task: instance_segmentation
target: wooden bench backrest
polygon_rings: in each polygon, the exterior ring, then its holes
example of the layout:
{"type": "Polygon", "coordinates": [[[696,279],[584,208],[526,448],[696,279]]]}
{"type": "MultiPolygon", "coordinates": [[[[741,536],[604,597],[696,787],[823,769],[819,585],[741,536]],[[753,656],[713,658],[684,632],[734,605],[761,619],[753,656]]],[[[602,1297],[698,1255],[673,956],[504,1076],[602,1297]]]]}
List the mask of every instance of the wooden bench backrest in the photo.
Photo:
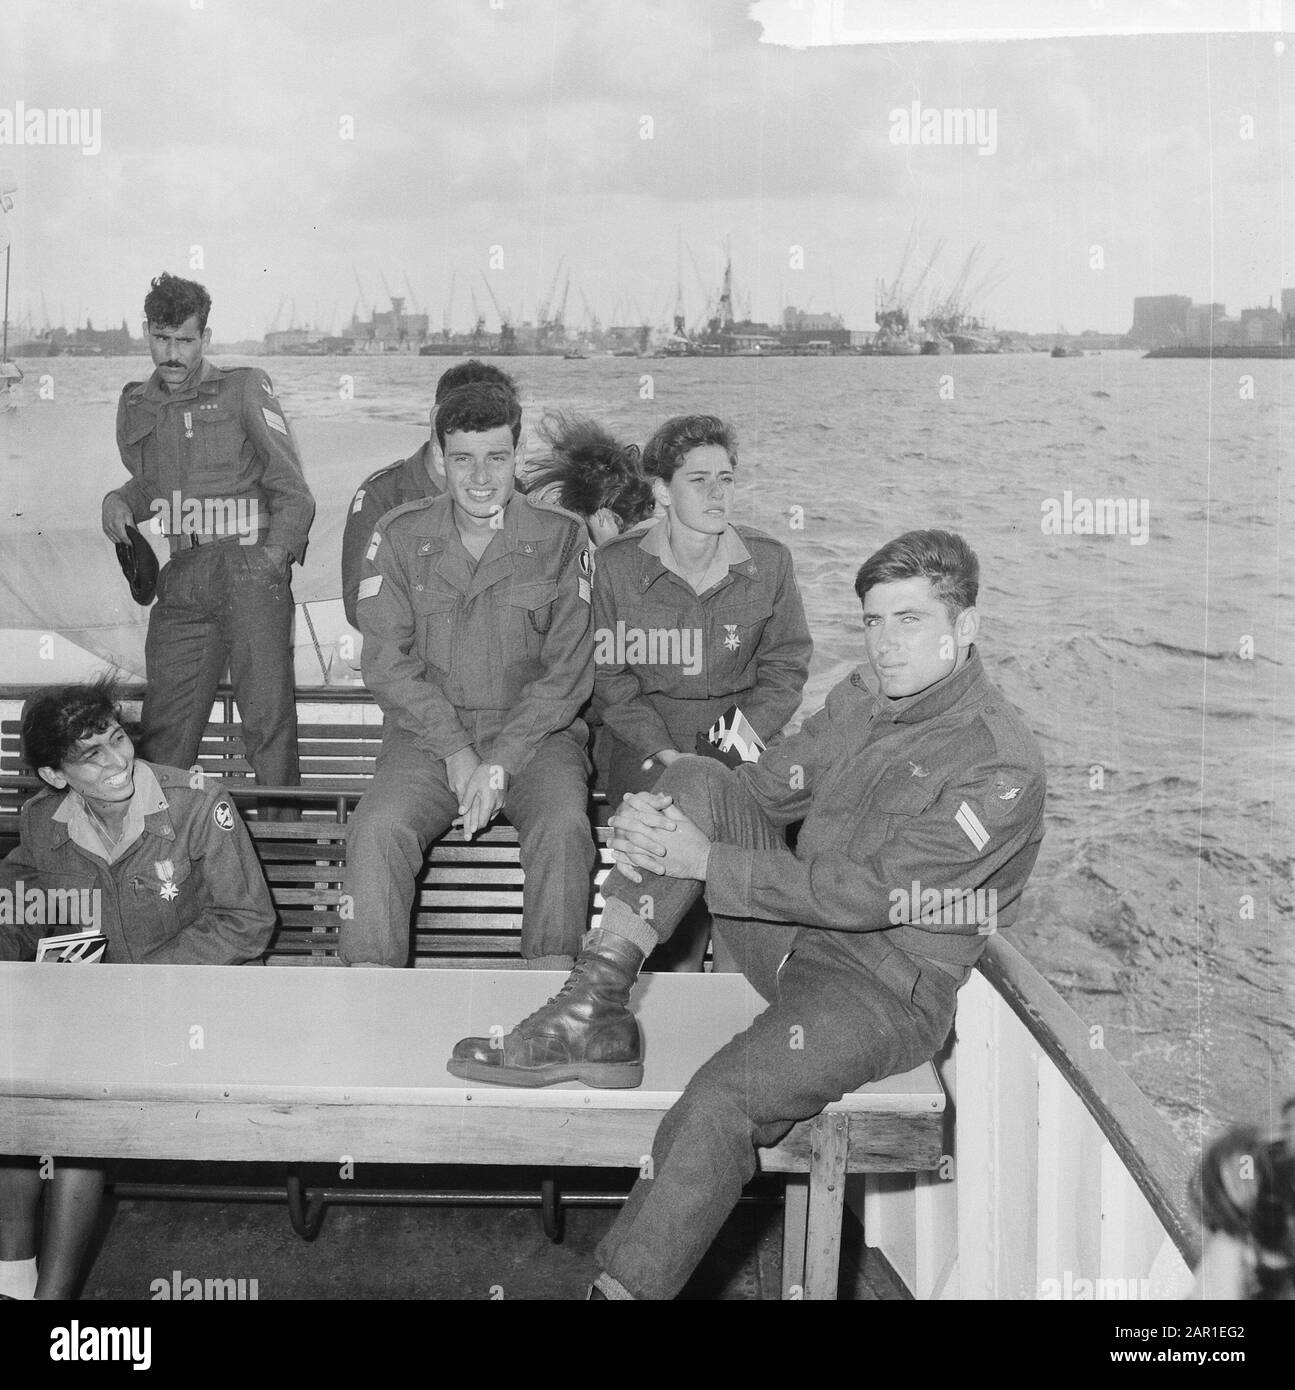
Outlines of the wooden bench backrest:
{"type": "MultiPolygon", "coordinates": [[[[335,964],[346,840],[346,820],[371,778],[383,731],[380,723],[299,722],[303,820],[289,823],[256,820],[253,814],[257,793],[243,747],[241,725],[232,718],[217,718],[208,724],[200,746],[199,765],[229,790],[243,810],[281,920],[271,946],[270,963],[335,964]]],[[[523,881],[516,830],[506,822],[497,822],[467,845],[455,830],[431,847],[415,897],[413,950],[416,965],[504,968],[518,965],[523,881]]],[[[21,768],[18,720],[0,721],[0,853],[16,844],[18,807],[40,784],[21,768]]],[[[606,825],[594,824],[599,856],[594,885],[600,885],[611,866],[606,825]]],[[[597,793],[590,808],[594,821],[606,820],[605,800],[597,793]]],[[[592,921],[595,925],[603,903],[594,888],[592,921]]]]}

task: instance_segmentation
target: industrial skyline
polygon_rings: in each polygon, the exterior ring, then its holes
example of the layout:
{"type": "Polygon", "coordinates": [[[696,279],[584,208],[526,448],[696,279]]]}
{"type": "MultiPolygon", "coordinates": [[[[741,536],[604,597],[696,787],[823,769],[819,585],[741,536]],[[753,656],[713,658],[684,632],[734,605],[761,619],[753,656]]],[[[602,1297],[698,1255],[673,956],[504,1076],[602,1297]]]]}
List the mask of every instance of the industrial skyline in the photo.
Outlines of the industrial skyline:
{"type": "MultiPolygon", "coordinates": [[[[1025,40],[795,46],[772,20],[808,23],[831,5],[688,1],[444,0],[432,6],[397,0],[358,11],[350,0],[172,5],[11,0],[0,20],[0,165],[14,171],[12,314],[136,325],[147,280],[164,268],[202,280],[214,295],[213,333],[224,341],[261,337],[279,314],[323,326],[382,309],[392,293],[459,331],[474,321],[473,292],[487,320],[533,318],[565,259],[571,318],[668,322],[681,294],[688,323],[699,321],[730,254],[740,310],[773,323],[789,303],[865,331],[873,325],[878,281],[892,281],[911,235],[919,262],[945,243],[924,291],[949,291],[972,250],[1003,277],[968,307],[995,325],[1020,331],[1125,332],[1134,297],[1175,293],[1239,308],[1261,305],[1295,279],[1280,209],[1291,206],[1295,113],[1287,46],[1271,32],[1081,36],[1056,16],[1025,40]]],[[[1062,6],[1091,29],[1104,15],[1086,3],[1062,6]]]]}

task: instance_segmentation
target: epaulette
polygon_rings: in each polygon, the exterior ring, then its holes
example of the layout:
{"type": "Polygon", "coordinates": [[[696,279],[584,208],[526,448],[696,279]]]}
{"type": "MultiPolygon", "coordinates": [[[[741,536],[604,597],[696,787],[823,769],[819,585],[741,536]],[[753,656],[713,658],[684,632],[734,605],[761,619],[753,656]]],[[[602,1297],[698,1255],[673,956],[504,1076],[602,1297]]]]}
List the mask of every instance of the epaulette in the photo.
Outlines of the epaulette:
{"type": "Polygon", "coordinates": [[[400,468],[408,460],[398,459],[390,464],[375,470],[365,478],[361,486],[366,488],[377,479],[400,468]]]}
{"type": "Polygon", "coordinates": [[[379,518],[377,525],[385,529],[389,527],[392,522],[406,514],[419,510],[428,508],[442,498],[446,494],[437,494],[426,497],[409,501],[398,505],[379,518]]]}
{"type": "Polygon", "coordinates": [[[748,525],[734,523],[734,529],[744,541],[753,540],[770,543],[780,549],[787,549],[786,543],[764,531],[748,525]]]}
{"type": "Polygon", "coordinates": [[[526,493],[519,493],[523,500],[532,510],[543,513],[554,514],[568,520],[573,521],[583,527],[586,525],[585,518],[554,502],[526,493]]]}

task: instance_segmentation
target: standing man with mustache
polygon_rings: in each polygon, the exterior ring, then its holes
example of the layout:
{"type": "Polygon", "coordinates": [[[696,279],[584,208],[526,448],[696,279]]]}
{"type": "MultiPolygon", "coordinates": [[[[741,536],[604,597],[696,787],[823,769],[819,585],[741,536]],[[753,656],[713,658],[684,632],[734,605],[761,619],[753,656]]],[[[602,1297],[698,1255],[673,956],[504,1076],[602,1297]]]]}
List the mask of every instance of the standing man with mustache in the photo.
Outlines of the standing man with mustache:
{"type": "Polygon", "coordinates": [[[291,434],[267,373],[257,368],[222,369],[205,360],[211,299],[204,286],[164,273],[155,279],[144,303],[144,331],[156,369],[149,381],[128,383],[119,400],[116,443],[131,479],[102,500],[102,529],[114,543],[127,540],[126,526],[160,514],[172,554],[158,579],[158,602],[151,612],[146,648],[147,689],[142,710],[143,752],[150,760],[181,768],[194,765],[219,682],[227,667],[242,718],[247,758],[260,784],[286,786],[300,783],[291,642],[293,608],[289,569],[304,556],[314,505],[291,434]]]}

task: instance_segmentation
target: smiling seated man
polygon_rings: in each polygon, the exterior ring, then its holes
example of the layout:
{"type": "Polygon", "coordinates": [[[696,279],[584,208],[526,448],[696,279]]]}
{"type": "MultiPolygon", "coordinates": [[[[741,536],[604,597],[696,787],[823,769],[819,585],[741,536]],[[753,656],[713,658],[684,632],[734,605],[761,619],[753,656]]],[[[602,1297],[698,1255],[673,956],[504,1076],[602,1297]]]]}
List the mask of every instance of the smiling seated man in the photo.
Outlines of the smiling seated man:
{"type": "Polygon", "coordinates": [[[524,877],[521,954],[528,969],[570,969],[587,919],[596,851],[588,815],[587,728],[578,713],[592,691],[591,556],[585,527],[573,516],[532,502],[514,490],[522,411],[515,394],[491,384],[470,384],[450,393],[437,408],[435,424],[440,450],[432,461],[446,482],[444,494],[407,503],[384,516],[369,541],[357,597],[364,681],[384,713],[383,739],[373,779],[349,824],[338,955],[351,966],[404,966],[410,954],[410,911],[427,846],[455,824],[469,840],[503,809],[518,832],[524,877]]]}
{"type": "MultiPolygon", "coordinates": [[[[268,944],[276,915],[248,834],[230,800],[218,791],[196,787],[190,773],[137,760],[108,679],[94,683],[47,689],[30,697],[20,725],[24,761],[47,785],[21,808],[19,844],[0,865],[0,887],[14,904],[21,891],[26,921],[0,926],[0,960],[34,960],[39,938],[93,925],[107,940],[104,963],[235,964],[257,960],[268,944]],[[62,920],[73,901],[91,904],[91,922],[62,920]],[[32,913],[33,893],[46,906],[32,913]]],[[[103,1165],[59,1158],[47,1183],[33,1158],[0,1158],[0,1294],[12,1298],[71,1298],[105,1183],[103,1165]],[[38,1207],[45,1189],[43,1227],[37,1260],[38,1207]]]]}
{"type": "Polygon", "coordinates": [[[1045,778],[1042,756],[1026,724],[989,681],[976,648],[979,562],[963,538],[941,530],[900,535],[864,562],[854,584],[863,609],[864,645],[879,691],[857,670],[830,692],[825,707],[755,764],[731,770],[707,758],[679,757],[649,792],[628,793],[612,820],[616,864],[602,888],[608,905],[561,993],[501,1039],[466,1038],[457,1044],[449,1068],[459,1077],[520,1087],[577,1079],[594,1086],[634,1086],[642,1079],[642,1041],[627,999],[645,956],[673,931],[703,887],[720,935],[770,1007],[698,1070],[659,1128],[652,1150],[652,1178],[641,1178],[599,1250],[594,1298],[673,1298],[684,1285],[757,1168],[757,1153],[849,1091],[928,1061],[949,1035],[957,994],[993,930],[1013,922],[1042,838],[1045,778]],[[782,827],[803,820],[794,852],[783,841],[782,827]]]}

